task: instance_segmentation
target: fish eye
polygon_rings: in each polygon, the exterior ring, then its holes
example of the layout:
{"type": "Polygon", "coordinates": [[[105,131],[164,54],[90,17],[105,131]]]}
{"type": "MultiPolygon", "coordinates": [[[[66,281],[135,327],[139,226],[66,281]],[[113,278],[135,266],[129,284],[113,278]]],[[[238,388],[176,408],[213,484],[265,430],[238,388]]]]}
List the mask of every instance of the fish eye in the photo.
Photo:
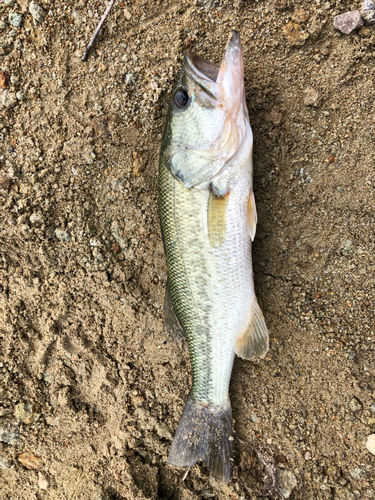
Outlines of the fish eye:
{"type": "Polygon", "coordinates": [[[183,108],[188,104],[189,98],[188,91],[187,93],[186,89],[180,89],[175,93],[175,97],[174,97],[176,105],[181,108],[183,108]]]}

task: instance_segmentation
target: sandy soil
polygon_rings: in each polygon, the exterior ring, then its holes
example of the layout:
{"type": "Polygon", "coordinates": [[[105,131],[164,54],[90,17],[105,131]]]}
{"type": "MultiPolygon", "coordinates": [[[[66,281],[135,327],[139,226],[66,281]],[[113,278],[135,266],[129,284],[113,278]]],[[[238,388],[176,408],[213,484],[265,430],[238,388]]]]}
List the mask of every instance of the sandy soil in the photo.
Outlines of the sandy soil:
{"type": "Polygon", "coordinates": [[[365,447],[367,436],[375,432],[375,367],[374,363],[375,183],[375,27],[365,26],[348,36],[333,30],[333,16],[361,6],[344,1],[206,1],[118,1],[86,64],[79,59],[107,3],[102,0],[40,0],[48,15],[37,23],[29,13],[29,0],[18,0],[13,7],[0,3],[1,103],[0,140],[0,500],[111,499],[257,499],[262,492],[270,498],[313,499],[375,499],[375,458],[365,447]],[[227,486],[210,478],[203,463],[196,464],[182,482],[185,471],[167,465],[167,455],[191,382],[188,352],[171,342],[163,327],[163,306],[166,271],[157,213],[157,169],[161,135],[172,87],[186,46],[219,63],[231,27],[240,31],[244,47],[247,99],[255,140],[255,190],[259,220],[254,250],[254,266],[257,294],[270,330],[271,342],[268,358],[257,365],[237,359],[230,386],[235,424],[235,471],[233,481],[227,486]],[[11,13],[23,16],[20,28],[8,24],[11,13]],[[271,469],[276,469],[278,494],[274,491],[271,469]]]}

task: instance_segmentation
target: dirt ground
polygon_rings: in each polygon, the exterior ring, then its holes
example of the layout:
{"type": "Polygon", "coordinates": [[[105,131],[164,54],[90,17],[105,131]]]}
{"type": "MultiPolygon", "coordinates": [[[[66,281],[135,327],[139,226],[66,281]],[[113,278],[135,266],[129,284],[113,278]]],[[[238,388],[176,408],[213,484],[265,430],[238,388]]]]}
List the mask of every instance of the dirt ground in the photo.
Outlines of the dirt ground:
{"type": "Polygon", "coordinates": [[[375,458],[365,447],[367,436],[375,432],[374,308],[375,304],[375,124],[375,26],[364,26],[348,36],[333,30],[333,16],[360,7],[360,3],[286,0],[226,1],[117,1],[104,29],[86,63],[81,62],[82,54],[108,0],[37,0],[47,15],[36,21],[29,12],[29,0],[19,0],[12,7],[0,2],[1,115],[0,126],[0,500],[234,499],[289,498],[293,500],[332,499],[336,500],[375,499],[375,458]],[[184,470],[167,465],[167,454],[191,384],[188,350],[171,342],[162,324],[166,269],[157,211],[158,154],[167,107],[184,50],[188,47],[219,64],[231,28],[239,29],[244,49],[247,99],[255,140],[254,177],[259,223],[253,252],[256,291],[270,331],[270,350],[266,360],[256,364],[236,359],[230,388],[235,427],[235,471],[229,486],[210,478],[202,462],[193,467],[183,481],[184,470]]]}

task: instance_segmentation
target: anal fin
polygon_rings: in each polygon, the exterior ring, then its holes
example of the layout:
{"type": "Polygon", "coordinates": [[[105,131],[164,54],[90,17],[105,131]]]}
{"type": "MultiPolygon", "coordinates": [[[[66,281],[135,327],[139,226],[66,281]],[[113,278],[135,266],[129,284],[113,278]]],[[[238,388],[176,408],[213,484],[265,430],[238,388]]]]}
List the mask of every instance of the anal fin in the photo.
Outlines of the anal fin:
{"type": "Polygon", "coordinates": [[[240,357],[249,360],[263,359],[268,352],[269,344],[269,337],[263,314],[255,297],[251,307],[252,309],[250,322],[246,331],[242,333],[242,335],[237,338],[235,345],[235,353],[240,357]]]}
{"type": "Polygon", "coordinates": [[[180,343],[182,341],[187,339],[185,332],[181,326],[176,315],[173,305],[172,300],[169,284],[169,282],[167,282],[165,297],[164,306],[164,320],[166,329],[172,339],[180,343]]]}

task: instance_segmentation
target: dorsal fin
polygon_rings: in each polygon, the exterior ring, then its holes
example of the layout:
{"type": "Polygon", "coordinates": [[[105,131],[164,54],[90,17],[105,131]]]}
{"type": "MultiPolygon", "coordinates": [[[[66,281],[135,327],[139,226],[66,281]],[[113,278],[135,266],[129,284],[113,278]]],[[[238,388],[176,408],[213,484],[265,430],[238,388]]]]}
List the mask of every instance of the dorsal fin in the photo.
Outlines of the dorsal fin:
{"type": "Polygon", "coordinates": [[[226,235],[226,222],[227,208],[229,197],[229,192],[223,196],[218,196],[211,191],[209,196],[207,216],[208,230],[209,238],[211,246],[215,248],[219,247],[224,243],[226,235]]]}
{"type": "Polygon", "coordinates": [[[254,193],[252,188],[249,194],[247,210],[247,220],[249,232],[252,241],[254,240],[256,231],[257,219],[257,214],[254,193]]]}
{"type": "Polygon", "coordinates": [[[269,345],[269,337],[263,314],[255,297],[255,299],[251,307],[251,317],[249,325],[245,332],[243,332],[241,336],[237,338],[235,345],[235,353],[240,357],[248,360],[263,359],[267,353],[269,345]]]}

